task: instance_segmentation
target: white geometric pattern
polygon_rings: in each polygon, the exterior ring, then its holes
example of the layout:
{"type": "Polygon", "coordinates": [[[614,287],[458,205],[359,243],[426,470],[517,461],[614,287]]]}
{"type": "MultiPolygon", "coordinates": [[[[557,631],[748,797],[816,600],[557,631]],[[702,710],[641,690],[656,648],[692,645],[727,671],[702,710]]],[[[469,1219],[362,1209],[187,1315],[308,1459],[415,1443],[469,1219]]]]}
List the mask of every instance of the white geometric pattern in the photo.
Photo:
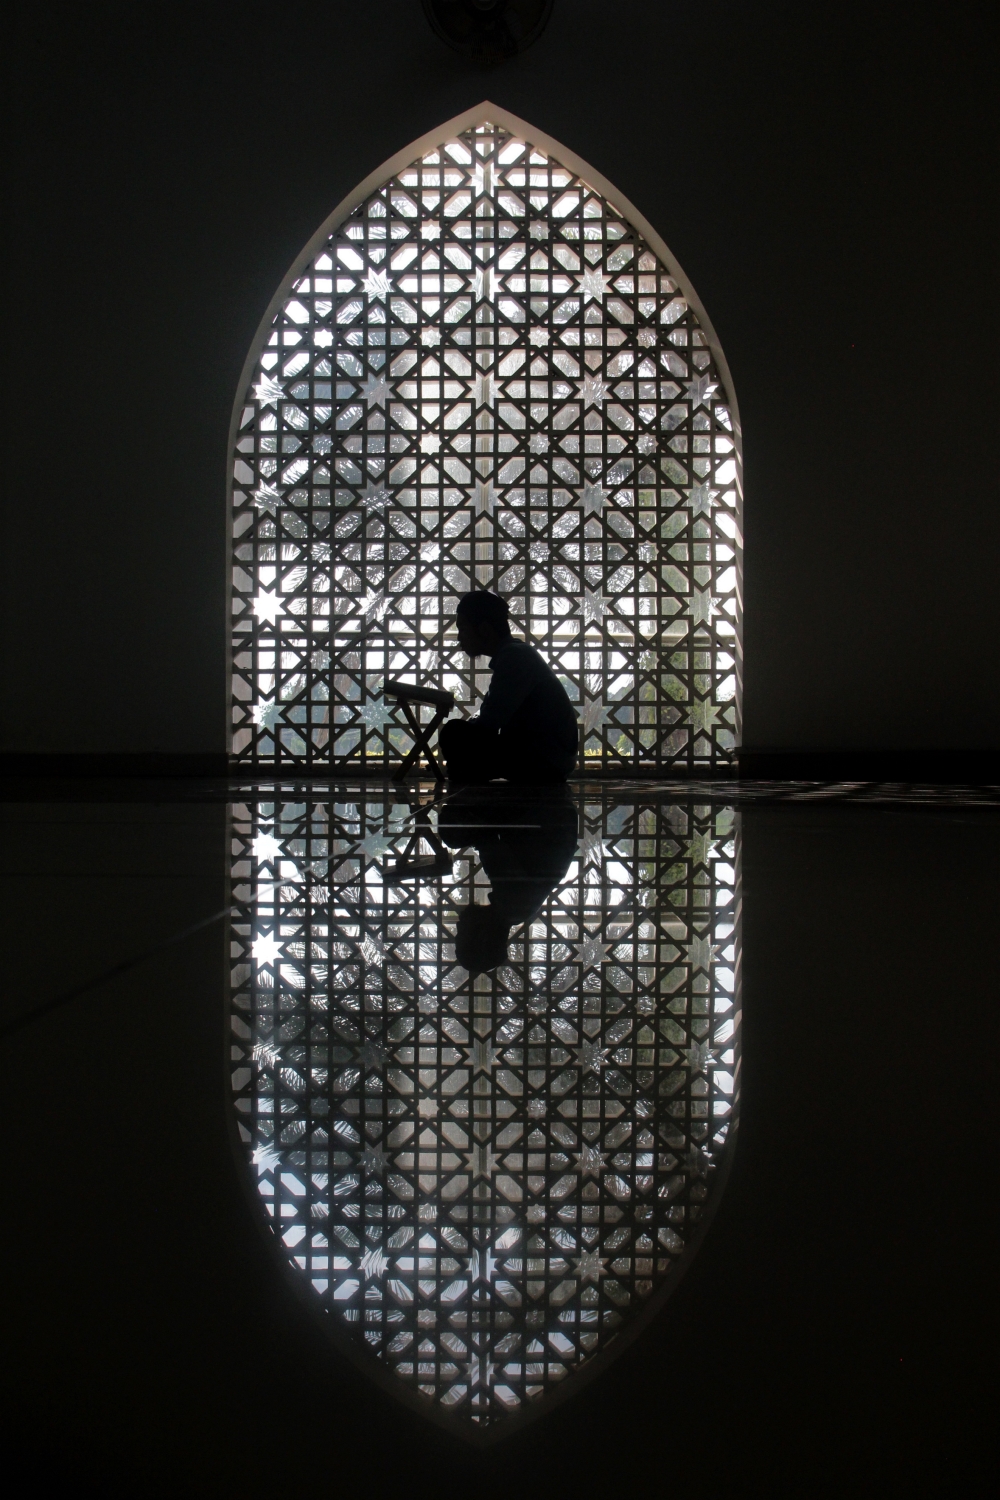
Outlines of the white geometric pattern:
{"type": "Polygon", "coordinates": [[[564,874],[526,927],[513,928],[505,962],[475,979],[455,961],[456,928],[461,910],[484,897],[490,882],[470,848],[455,856],[453,871],[421,884],[393,873],[399,857],[440,851],[433,816],[359,785],[310,794],[308,800],[248,802],[233,808],[232,1084],[240,1136],[275,1246],[309,1286],[328,1329],[399,1376],[401,1389],[479,1430],[529,1405],[609,1346],[622,1326],[659,1303],[712,1203],[735,1132],[739,1048],[737,851],[734,809],[592,793],[540,815],[538,839],[548,847],[569,828],[564,874]]]}
{"type": "Polygon", "coordinates": [[[450,630],[458,597],[475,585],[496,589],[560,675],[580,714],[586,770],[709,769],[732,760],[739,735],[741,556],[740,437],[732,394],[707,330],[663,258],[620,210],[547,151],[495,124],[463,130],[391,177],[337,224],[292,286],[268,333],[240,413],[233,476],[233,755],[239,763],[380,772],[412,743],[381,703],[384,678],[408,676],[446,686],[465,704],[484,690],[450,630]]]}

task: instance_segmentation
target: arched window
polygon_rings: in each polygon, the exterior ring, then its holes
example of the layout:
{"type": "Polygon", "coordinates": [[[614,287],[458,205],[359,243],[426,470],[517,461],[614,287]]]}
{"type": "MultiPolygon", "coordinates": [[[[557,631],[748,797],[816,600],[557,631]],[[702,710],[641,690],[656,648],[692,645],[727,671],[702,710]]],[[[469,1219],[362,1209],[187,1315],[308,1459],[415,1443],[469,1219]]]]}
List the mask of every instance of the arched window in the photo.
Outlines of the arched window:
{"type": "Polygon", "coordinates": [[[732,760],[740,736],[740,435],[735,402],[721,350],[689,284],[652,228],[585,164],[494,106],[483,106],[401,153],[338,209],[306,250],[266,317],[234,418],[232,754],[238,763],[358,771],[388,769],[411,745],[381,693],[386,676],[443,684],[468,703],[483,691],[449,628],[457,599],[474,585],[505,593],[515,619],[562,677],[581,719],[584,767],[596,771],[709,769],[732,760]]]}

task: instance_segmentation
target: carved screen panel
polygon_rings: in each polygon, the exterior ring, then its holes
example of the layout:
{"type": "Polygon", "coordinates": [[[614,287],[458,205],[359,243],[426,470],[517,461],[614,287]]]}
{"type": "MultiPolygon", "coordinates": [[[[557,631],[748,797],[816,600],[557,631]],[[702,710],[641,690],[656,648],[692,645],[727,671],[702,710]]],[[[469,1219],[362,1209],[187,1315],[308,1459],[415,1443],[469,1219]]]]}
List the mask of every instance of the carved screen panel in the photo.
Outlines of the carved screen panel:
{"type": "Polygon", "coordinates": [[[356,786],[302,800],[249,801],[233,808],[232,1088],[241,1154],[257,1191],[265,1232],[329,1331],[429,1412],[478,1430],[530,1408],[614,1344],[623,1329],[651,1313],[675,1283],[718,1196],[734,1135],[739,1066],[737,835],[732,807],[670,804],[611,795],[504,803],[480,793],[429,811],[356,786]],[[468,940],[499,907],[502,943],[488,971],[475,974],[468,940]]]}
{"type": "Polygon", "coordinates": [[[719,351],[658,241],[550,152],[498,125],[483,124],[461,131],[391,175],[336,224],[301,270],[271,323],[237,422],[234,499],[232,755],[241,763],[379,771],[399,760],[412,743],[380,691],[387,675],[442,684],[470,705],[487,686],[458,649],[452,618],[459,596],[478,585],[506,595],[515,620],[558,671],[579,713],[584,770],[705,769],[731,761],[739,734],[741,532],[739,430],[719,351]]]}

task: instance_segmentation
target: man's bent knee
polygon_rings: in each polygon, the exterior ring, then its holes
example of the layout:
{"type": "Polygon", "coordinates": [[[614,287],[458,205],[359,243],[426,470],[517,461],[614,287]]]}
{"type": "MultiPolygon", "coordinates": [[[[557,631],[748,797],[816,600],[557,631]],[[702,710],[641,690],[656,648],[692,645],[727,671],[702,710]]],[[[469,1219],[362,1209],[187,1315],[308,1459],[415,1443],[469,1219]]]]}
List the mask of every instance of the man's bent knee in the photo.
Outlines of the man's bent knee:
{"type": "Polygon", "coordinates": [[[449,779],[468,783],[489,781],[496,772],[493,766],[496,750],[496,732],[474,721],[454,720],[443,725],[438,737],[440,749],[444,757],[449,779]]]}

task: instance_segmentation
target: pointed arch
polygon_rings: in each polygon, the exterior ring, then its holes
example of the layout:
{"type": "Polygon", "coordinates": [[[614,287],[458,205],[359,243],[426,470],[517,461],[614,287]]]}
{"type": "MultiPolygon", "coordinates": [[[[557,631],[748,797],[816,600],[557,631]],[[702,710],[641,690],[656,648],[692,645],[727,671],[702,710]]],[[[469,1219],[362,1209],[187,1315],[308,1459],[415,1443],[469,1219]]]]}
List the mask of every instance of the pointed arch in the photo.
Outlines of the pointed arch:
{"type": "Polygon", "coordinates": [[[458,596],[474,585],[496,588],[561,675],[581,717],[582,770],[599,773],[708,771],[731,762],[739,742],[741,671],[741,434],[735,395],[721,347],[688,279],[652,226],[588,164],[508,112],[486,102],[425,136],[384,164],[341,203],[305,248],[274,297],[248,356],[233,420],[232,753],[237,764],[353,772],[389,769],[410,746],[380,694],[385,676],[433,677],[470,702],[481,690],[448,629],[458,596]]]}

